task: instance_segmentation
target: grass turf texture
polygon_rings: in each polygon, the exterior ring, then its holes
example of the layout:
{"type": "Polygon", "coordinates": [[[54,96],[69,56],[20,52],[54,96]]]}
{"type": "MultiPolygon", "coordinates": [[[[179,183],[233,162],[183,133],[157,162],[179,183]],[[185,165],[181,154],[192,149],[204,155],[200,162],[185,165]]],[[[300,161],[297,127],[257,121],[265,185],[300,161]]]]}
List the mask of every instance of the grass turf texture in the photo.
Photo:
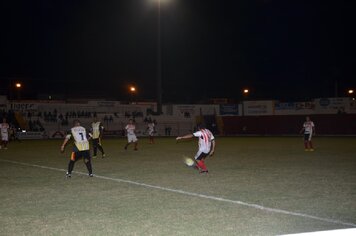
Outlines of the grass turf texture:
{"type": "MultiPolygon", "coordinates": [[[[99,154],[97,159],[93,159],[94,174],[112,179],[106,179],[73,173],[71,179],[65,179],[65,171],[57,170],[67,168],[70,150],[69,146],[63,155],[59,151],[62,140],[40,141],[24,141],[20,143],[11,143],[8,150],[0,150],[0,231],[0,235],[271,235],[346,228],[350,226],[301,217],[271,212],[228,202],[224,202],[127,183],[113,181],[121,179],[193,193],[256,204],[273,208],[356,224],[356,138],[313,138],[316,148],[315,152],[304,152],[302,138],[272,138],[264,137],[218,138],[215,156],[207,160],[210,175],[200,175],[194,170],[185,166],[181,159],[183,155],[194,156],[197,148],[196,140],[176,142],[174,138],[156,139],[156,144],[150,146],[147,139],[140,139],[139,151],[133,151],[133,144],[127,151],[123,149],[126,139],[103,140],[103,145],[108,157],[102,160],[99,154]],[[56,168],[52,170],[6,162],[1,160],[9,160],[27,164],[56,168]]],[[[77,161],[74,171],[87,173],[82,161],[77,161]]]]}

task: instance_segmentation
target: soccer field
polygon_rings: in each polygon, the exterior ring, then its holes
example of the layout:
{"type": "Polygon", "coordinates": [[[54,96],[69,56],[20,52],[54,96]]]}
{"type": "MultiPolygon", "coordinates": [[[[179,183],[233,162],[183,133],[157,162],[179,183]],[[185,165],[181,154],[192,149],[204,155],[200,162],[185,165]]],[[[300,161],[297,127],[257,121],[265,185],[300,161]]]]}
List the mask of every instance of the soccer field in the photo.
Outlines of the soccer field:
{"type": "Polygon", "coordinates": [[[356,227],[356,138],[348,137],[314,137],[315,152],[304,152],[302,137],[250,137],[228,138],[217,137],[217,146],[215,155],[206,161],[209,171],[208,175],[201,175],[196,171],[185,166],[182,161],[182,155],[193,156],[197,149],[197,140],[176,142],[174,138],[166,138],[156,139],[156,144],[150,146],[147,139],[141,138],[138,151],[124,150],[125,139],[104,139],[103,145],[108,157],[104,159],[99,157],[93,160],[94,177],[90,178],[82,161],[77,162],[71,179],[65,179],[65,173],[71,149],[69,145],[64,155],[59,152],[62,140],[38,141],[28,141],[10,143],[8,150],[0,150],[0,235],[274,235],[356,227]]]}

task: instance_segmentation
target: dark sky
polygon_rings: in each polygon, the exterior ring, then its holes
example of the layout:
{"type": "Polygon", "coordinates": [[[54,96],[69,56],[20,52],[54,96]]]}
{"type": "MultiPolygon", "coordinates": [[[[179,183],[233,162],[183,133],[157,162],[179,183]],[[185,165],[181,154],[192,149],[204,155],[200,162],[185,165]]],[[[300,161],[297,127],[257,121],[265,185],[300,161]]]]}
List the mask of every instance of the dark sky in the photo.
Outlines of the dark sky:
{"type": "MultiPolygon", "coordinates": [[[[249,87],[251,91],[250,99],[276,99],[289,101],[319,97],[335,96],[335,81],[338,81],[339,95],[344,95],[345,88],[356,87],[354,64],[355,58],[349,45],[353,42],[354,18],[351,4],[340,0],[331,1],[224,0],[161,0],[161,27],[163,102],[196,102],[215,97],[223,97],[240,100],[242,87],[249,87]]],[[[154,99],[156,95],[157,61],[157,8],[153,0],[30,0],[13,0],[0,2],[0,19],[1,41],[0,62],[1,92],[7,92],[10,81],[21,80],[23,84],[22,97],[36,97],[41,94],[62,94],[68,97],[74,96],[124,99],[128,97],[127,86],[132,83],[138,87],[137,97],[141,99],[154,99]]]]}

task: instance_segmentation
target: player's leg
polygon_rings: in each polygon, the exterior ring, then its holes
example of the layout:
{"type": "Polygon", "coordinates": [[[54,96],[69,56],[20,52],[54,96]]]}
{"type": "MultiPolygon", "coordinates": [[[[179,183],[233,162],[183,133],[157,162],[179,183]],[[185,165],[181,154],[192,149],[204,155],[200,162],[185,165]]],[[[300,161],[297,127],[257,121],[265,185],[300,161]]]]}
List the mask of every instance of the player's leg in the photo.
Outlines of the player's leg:
{"type": "Polygon", "coordinates": [[[100,137],[98,140],[98,144],[97,147],[102,154],[103,159],[105,157],[105,153],[101,143],[100,137]]]}
{"type": "Polygon", "coordinates": [[[154,144],[154,138],[153,134],[150,134],[149,136],[150,142],[150,144],[154,144]]]}
{"type": "Polygon", "coordinates": [[[6,149],[7,149],[8,139],[8,135],[4,135],[3,140],[3,148],[6,149]]]}
{"type": "Polygon", "coordinates": [[[88,171],[88,175],[91,177],[93,177],[92,171],[92,167],[90,155],[89,149],[88,151],[82,151],[83,159],[88,171]]]}
{"type": "Polygon", "coordinates": [[[127,143],[124,148],[126,151],[128,147],[131,143],[132,141],[132,136],[128,134],[127,137],[127,143]]]}
{"type": "Polygon", "coordinates": [[[311,151],[315,151],[314,150],[312,142],[312,133],[310,133],[308,141],[309,146],[309,150],[311,151]]]}
{"type": "Polygon", "coordinates": [[[67,177],[71,177],[71,174],[74,168],[74,165],[76,161],[76,154],[77,153],[73,152],[71,154],[70,160],[68,164],[68,169],[66,175],[67,177]]]}
{"type": "Polygon", "coordinates": [[[92,140],[93,148],[93,158],[96,158],[97,154],[98,144],[98,139],[94,139],[92,140]]]}
{"type": "Polygon", "coordinates": [[[137,145],[138,147],[138,140],[136,136],[134,134],[133,138],[134,146],[134,150],[137,151],[138,150],[137,145]]]}
{"type": "Polygon", "coordinates": [[[197,166],[200,171],[198,172],[203,173],[207,173],[208,171],[208,170],[205,164],[205,159],[208,154],[203,152],[200,150],[199,150],[196,155],[195,157],[196,163],[197,166]]]}
{"type": "Polygon", "coordinates": [[[4,143],[3,147],[4,145],[4,149],[8,149],[7,148],[8,141],[6,140],[5,139],[4,143]]]}
{"type": "Polygon", "coordinates": [[[309,134],[304,134],[304,145],[305,151],[308,151],[308,144],[309,140],[308,142],[309,136],[309,134]]]}

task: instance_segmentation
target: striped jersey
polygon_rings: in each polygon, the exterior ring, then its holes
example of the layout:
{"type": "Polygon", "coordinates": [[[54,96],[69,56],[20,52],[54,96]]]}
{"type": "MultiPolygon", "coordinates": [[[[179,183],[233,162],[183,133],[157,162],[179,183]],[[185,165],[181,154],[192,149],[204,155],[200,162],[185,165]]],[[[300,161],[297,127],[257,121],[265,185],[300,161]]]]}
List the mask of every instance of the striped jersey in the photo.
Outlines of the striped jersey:
{"type": "Polygon", "coordinates": [[[133,124],[130,124],[126,125],[125,129],[126,129],[128,135],[135,135],[135,125],[133,124]]]}
{"type": "Polygon", "coordinates": [[[214,137],[210,130],[206,129],[202,129],[192,134],[194,135],[194,136],[199,138],[199,150],[205,153],[209,153],[211,149],[212,142],[214,139],[214,137]]]}
{"type": "Polygon", "coordinates": [[[71,129],[66,138],[69,139],[72,137],[73,137],[75,146],[74,147],[74,151],[82,151],[89,150],[89,143],[87,139],[86,130],[84,127],[80,126],[76,126],[71,129]]]}
{"type": "Polygon", "coordinates": [[[8,135],[8,132],[9,128],[10,128],[8,123],[0,123],[0,129],[1,135],[8,135]]]}
{"type": "Polygon", "coordinates": [[[309,134],[313,133],[313,128],[315,127],[313,122],[311,121],[305,121],[303,125],[304,131],[305,134],[309,134]]]}

